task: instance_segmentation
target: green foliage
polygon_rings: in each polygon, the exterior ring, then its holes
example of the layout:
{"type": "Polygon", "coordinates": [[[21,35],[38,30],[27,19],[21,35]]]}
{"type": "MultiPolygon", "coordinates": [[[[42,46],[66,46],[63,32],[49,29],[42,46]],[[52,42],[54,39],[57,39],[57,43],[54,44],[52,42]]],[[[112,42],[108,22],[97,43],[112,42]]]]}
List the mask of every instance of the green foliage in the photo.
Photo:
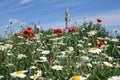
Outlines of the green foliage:
{"type": "MultiPolygon", "coordinates": [[[[46,80],[50,79],[55,80],[69,80],[72,76],[76,75],[80,75],[85,76],[86,74],[90,74],[90,76],[86,79],[91,80],[106,80],[110,77],[115,76],[120,76],[120,70],[119,72],[120,64],[120,48],[117,47],[120,46],[119,41],[117,42],[111,41],[112,38],[110,37],[108,33],[104,27],[102,27],[102,24],[98,23],[94,24],[93,22],[86,23],[88,22],[85,22],[81,25],[76,25],[75,28],[76,30],[73,32],[65,31],[61,34],[55,34],[52,29],[47,30],[49,31],[42,30],[35,32],[35,29],[34,32],[38,36],[32,39],[31,38],[25,39],[27,38],[20,38],[16,36],[8,37],[8,39],[4,39],[0,41],[4,44],[1,45],[2,46],[6,44],[9,44],[8,40],[14,40],[14,45],[13,43],[12,48],[7,48],[3,50],[0,47],[0,75],[4,75],[4,80],[19,80],[19,78],[14,78],[9,74],[16,71],[21,70],[28,70],[26,78],[20,80],[30,80],[30,76],[35,74],[38,69],[42,70],[42,75],[45,79],[46,80]],[[98,54],[89,52],[89,50],[94,47],[102,50],[103,51],[98,54]],[[63,69],[58,71],[51,68],[51,67],[55,65],[59,65],[63,66],[63,69]],[[96,41],[100,40],[104,42],[103,48],[95,44],[95,40],[96,41]],[[39,58],[43,56],[47,58],[47,62],[38,62],[39,58]],[[48,50],[51,52],[48,54],[42,54],[42,51],[46,51],[44,50],[48,50]],[[18,57],[19,54],[23,54],[27,56],[20,59],[18,57]],[[96,32],[93,36],[87,33],[91,31],[96,31],[96,32]],[[88,60],[84,60],[83,61],[82,56],[86,56],[90,58],[88,60]],[[33,70],[29,68],[32,66],[36,66],[38,68],[33,70]],[[106,62],[111,63],[112,66],[106,65],[103,63],[106,62]],[[53,60],[49,59],[52,57],[56,58],[53,60]],[[105,39],[109,37],[109,40],[105,39]],[[10,63],[12,64],[14,65],[10,65],[10,63]],[[64,54],[64,55],[61,54],[65,53],[64,54]],[[90,44],[92,45],[87,45],[90,44]]],[[[119,40],[120,36],[115,37],[119,40]]],[[[19,33],[22,34],[22,31],[19,33]]]]}

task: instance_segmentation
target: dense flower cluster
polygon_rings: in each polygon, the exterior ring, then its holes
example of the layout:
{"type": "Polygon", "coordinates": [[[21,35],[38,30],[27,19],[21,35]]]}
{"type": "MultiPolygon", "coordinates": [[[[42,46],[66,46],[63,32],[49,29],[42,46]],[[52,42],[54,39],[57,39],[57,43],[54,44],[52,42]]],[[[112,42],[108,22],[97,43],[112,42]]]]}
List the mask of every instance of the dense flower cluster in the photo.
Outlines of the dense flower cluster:
{"type": "MultiPolygon", "coordinates": [[[[24,29],[23,30],[23,27],[19,33],[15,33],[12,37],[0,41],[0,80],[30,80],[120,80],[120,63],[119,58],[120,54],[120,38],[119,36],[115,36],[113,37],[108,35],[104,28],[103,29],[101,22],[103,21],[99,18],[98,20],[97,18],[97,24],[96,24],[89,22],[84,22],[84,24],[80,26],[75,24],[75,26],[65,28],[65,30],[59,29],[55,29],[47,31],[42,30],[39,26],[35,26],[34,30],[32,27],[28,27],[24,29]]],[[[119,31],[115,30],[114,32],[116,35],[119,31]]]]}
{"type": "Polygon", "coordinates": [[[32,27],[26,27],[28,28],[24,30],[23,33],[19,34],[21,33],[18,33],[20,32],[13,34],[18,37],[19,36],[20,38],[21,35],[22,34],[23,34],[23,37],[26,38],[31,37],[29,38],[34,38],[35,36],[34,32],[32,32],[32,27]]]}

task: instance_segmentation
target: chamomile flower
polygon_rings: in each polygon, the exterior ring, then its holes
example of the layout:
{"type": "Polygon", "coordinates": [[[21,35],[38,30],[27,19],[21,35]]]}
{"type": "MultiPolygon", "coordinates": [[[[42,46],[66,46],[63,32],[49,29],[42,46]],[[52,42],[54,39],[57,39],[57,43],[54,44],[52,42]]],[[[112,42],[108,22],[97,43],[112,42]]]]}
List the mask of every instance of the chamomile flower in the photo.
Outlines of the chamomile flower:
{"type": "Polygon", "coordinates": [[[93,44],[89,43],[88,42],[88,46],[91,46],[93,44]]]}
{"type": "Polygon", "coordinates": [[[68,48],[70,51],[74,51],[74,48],[72,47],[68,47],[68,48]]]}
{"type": "Polygon", "coordinates": [[[82,60],[86,61],[90,59],[89,58],[88,56],[82,56],[82,58],[81,56],[82,60]]]}
{"type": "Polygon", "coordinates": [[[38,67],[34,66],[31,66],[30,69],[36,69],[38,67]]]}
{"type": "Polygon", "coordinates": [[[16,58],[20,59],[28,57],[24,54],[18,54],[18,57],[16,58]]]}
{"type": "Polygon", "coordinates": [[[119,39],[113,38],[115,39],[111,39],[112,42],[119,42],[119,39]]]}
{"type": "Polygon", "coordinates": [[[0,50],[3,51],[7,49],[8,48],[4,45],[0,45],[0,50]]]}
{"type": "Polygon", "coordinates": [[[34,76],[30,76],[30,78],[35,80],[39,78],[40,76],[37,74],[32,75],[34,76]]]}
{"type": "Polygon", "coordinates": [[[92,68],[92,64],[91,63],[87,63],[87,66],[92,68]]]}
{"type": "Polygon", "coordinates": [[[113,65],[112,64],[107,62],[103,62],[105,66],[109,67],[113,67],[113,65]]]}
{"type": "Polygon", "coordinates": [[[72,77],[68,80],[87,80],[87,78],[82,76],[78,76],[76,75],[72,77]]]}
{"type": "Polygon", "coordinates": [[[89,36],[95,35],[97,32],[95,30],[91,30],[88,32],[89,36]]]}
{"type": "Polygon", "coordinates": [[[40,70],[38,70],[36,71],[37,75],[42,76],[42,71],[40,70]]]}
{"type": "Polygon", "coordinates": [[[49,50],[45,50],[44,52],[43,50],[41,54],[49,54],[51,52],[49,50]]]}
{"type": "Polygon", "coordinates": [[[96,47],[92,48],[89,50],[89,52],[99,54],[101,51],[102,53],[102,50],[98,48],[94,48],[96,47]]]}
{"type": "Polygon", "coordinates": [[[15,65],[11,63],[9,63],[5,66],[10,67],[15,65]]]}
{"type": "Polygon", "coordinates": [[[62,70],[63,66],[58,65],[54,65],[53,67],[52,65],[52,69],[57,70],[57,71],[62,70]]]}
{"type": "Polygon", "coordinates": [[[107,79],[109,80],[120,80],[120,76],[113,76],[109,78],[107,79]]]}
{"type": "Polygon", "coordinates": [[[61,54],[64,55],[69,55],[74,53],[69,50],[66,51],[61,51],[61,54]]]}
{"type": "Polygon", "coordinates": [[[118,33],[120,31],[118,29],[114,29],[113,32],[118,33]]]}
{"type": "Polygon", "coordinates": [[[21,78],[25,78],[27,76],[23,73],[29,72],[26,70],[20,70],[22,71],[17,71],[9,74],[13,77],[16,78],[16,77],[21,78]]]}
{"type": "Polygon", "coordinates": [[[40,59],[39,62],[47,62],[48,61],[46,57],[44,56],[38,58],[40,59]]]}
{"type": "Polygon", "coordinates": [[[4,45],[0,45],[0,50],[3,51],[9,49],[10,49],[14,46],[10,44],[6,44],[4,45]]]}
{"type": "Polygon", "coordinates": [[[3,79],[5,77],[1,75],[0,74],[0,79],[3,79]]]}

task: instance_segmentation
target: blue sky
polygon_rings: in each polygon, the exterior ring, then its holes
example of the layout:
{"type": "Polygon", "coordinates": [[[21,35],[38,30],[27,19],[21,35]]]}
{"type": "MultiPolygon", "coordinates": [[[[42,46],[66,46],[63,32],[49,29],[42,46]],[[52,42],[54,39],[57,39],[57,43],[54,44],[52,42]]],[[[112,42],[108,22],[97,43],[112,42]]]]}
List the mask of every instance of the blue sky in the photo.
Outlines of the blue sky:
{"type": "Polygon", "coordinates": [[[63,28],[65,23],[64,20],[66,7],[67,8],[69,9],[70,19],[70,25],[74,23],[75,21],[79,23],[83,21],[83,17],[86,17],[86,20],[92,19],[95,23],[96,22],[96,18],[100,18],[103,19],[103,23],[102,24],[109,30],[116,29],[120,29],[120,0],[0,0],[0,29],[1,33],[5,29],[8,24],[9,19],[16,19],[16,23],[13,27],[17,32],[20,28],[19,27],[20,22],[25,22],[26,26],[31,26],[32,21],[33,22],[36,23],[40,22],[40,26],[41,25],[43,29],[54,28],[63,28]]]}

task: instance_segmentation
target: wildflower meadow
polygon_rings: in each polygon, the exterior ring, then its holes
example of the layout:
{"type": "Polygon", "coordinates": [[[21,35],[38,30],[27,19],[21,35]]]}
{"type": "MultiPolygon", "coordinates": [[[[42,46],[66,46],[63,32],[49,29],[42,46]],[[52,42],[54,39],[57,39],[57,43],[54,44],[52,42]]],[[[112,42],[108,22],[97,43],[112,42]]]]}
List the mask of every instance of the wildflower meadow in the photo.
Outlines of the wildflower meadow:
{"type": "MultiPolygon", "coordinates": [[[[39,25],[29,26],[25,26],[24,24],[20,25],[22,27],[21,28],[20,32],[15,33],[9,32],[7,38],[1,38],[0,41],[0,80],[120,80],[120,39],[119,30],[116,29],[112,31],[113,35],[109,35],[110,33],[106,31],[105,27],[103,26],[102,25],[102,19],[96,19],[96,22],[89,21],[85,21],[81,24],[74,24],[70,26],[68,26],[63,29],[59,28],[55,29],[43,30],[39,25]]],[[[8,30],[12,30],[10,26],[8,30]]],[[[66,22],[66,26],[68,24],[67,20],[66,22]]],[[[68,19],[67,17],[66,20],[68,19]]]]}

